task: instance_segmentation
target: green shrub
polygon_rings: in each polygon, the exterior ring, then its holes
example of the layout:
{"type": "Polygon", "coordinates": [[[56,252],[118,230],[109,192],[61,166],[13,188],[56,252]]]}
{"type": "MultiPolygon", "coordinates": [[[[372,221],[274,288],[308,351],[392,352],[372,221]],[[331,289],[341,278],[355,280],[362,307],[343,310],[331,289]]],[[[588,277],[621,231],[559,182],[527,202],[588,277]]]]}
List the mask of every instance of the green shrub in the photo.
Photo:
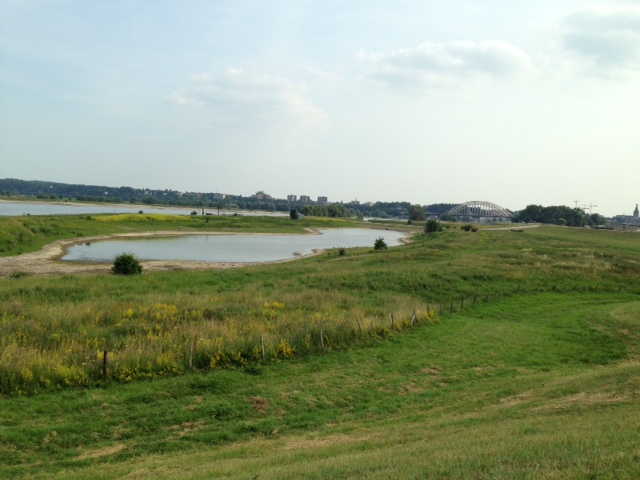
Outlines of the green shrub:
{"type": "Polygon", "coordinates": [[[383,237],[378,237],[375,241],[374,246],[374,250],[384,250],[388,248],[386,242],[385,242],[383,237]]]}
{"type": "Polygon", "coordinates": [[[463,225],[459,228],[465,231],[469,231],[474,227],[470,224],[467,224],[463,225]]]}
{"type": "Polygon", "coordinates": [[[134,255],[128,253],[124,253],[119,255],[115,258],[114,263],[111,270],[113,274],[127,275],[142,274],[143,268],[139,261],[134,255]]]}
{"type": "Polygon", "coordinates": [[[433,219],[428,219],[425,225],[425,232],[428,233],[432,233],[442,231],[442,227],[438,221],[433,219]]]}

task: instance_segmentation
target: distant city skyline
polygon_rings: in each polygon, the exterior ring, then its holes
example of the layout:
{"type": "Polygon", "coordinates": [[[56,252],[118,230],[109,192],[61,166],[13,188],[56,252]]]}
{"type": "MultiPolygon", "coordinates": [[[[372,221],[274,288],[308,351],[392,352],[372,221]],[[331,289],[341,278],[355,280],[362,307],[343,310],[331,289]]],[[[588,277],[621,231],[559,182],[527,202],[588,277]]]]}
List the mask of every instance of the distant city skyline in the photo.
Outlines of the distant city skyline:
{"type": "Polygon", "coordinates": [[[517,2],[503,0],[444,2],[411,0],[364,2],[269,0],[263,2],[137,1],[114,0],[109,2],[9,0],[0,3],[0,178],[40,179],[68,183],[145,186],[149,188],[252,194],[262,189],[281,199],[292,193],[343,201],[406,201],[418,205],[486,200],[516,211],[529,204],[574,206],[575,199],[606,216],[630,214],[637,201],[637,180],[640,176],[640,141],[637,134],[640,105],[640,4],[630,0],[581,0],[517,2]]]}
{"type": "MultiPolygon", "coordinates": [[[[372,206],[381,201],[375,200],[361,201],[357,199],[351,200],[332,200],[325,196],[317,196],[315,200],[310,195],[303,195],[289,194],[284,197],[278,197],[262,190],[250,195],[228,192],[194,191],[171,189],[152,189],[145,187],[136,187],[128,185],[118,187],[102,185],[70,184],[51,182],[41,180],[37,181],[44,184],[51,183],[50,187],[60,186],[81,187],[104,189],[104,196],[110,195],[109,190],[121,188],[138,190],[144,192],[144,195],[163,193],[167,192],[172,194],[185,195],[210,195],[219,200],[228,200],[236,198],[255,199],[261,201],[287,202],[298,205],[311,203],[321,205],[327,204],[364,205],[372,206]]],[[[496,205],[491,202],[477,199],[473,201],[459,202],[435,202],[428,204],[418,204],[425,208],[431,205],[436,205],[440,206],[446,204],[461,207],[468,202],[475,208],[493,208],[497,209],[504,208],[514,213],[523,209],[511,209],[507,206],[496,205]],[[480,205],[484,203],[493,205],[480,205]]],[[[602,215],[619,223],[632,221],[635,225],[640,217],[638,203],[636,203],[631,216],[624,213],[619,213],[612,215],[602,215]]],[[[581,208],[586,214],[597,213],[594,209],[599,206],[592,204],[580,204],[578,200],[574,200],[573,208],[581,208]]],[[[407,203],[411,205],[416,204],[404,199],[396,199],[385,203],[407,203]]],[[[5,179],[0,179],[0,192],[4,187],[5,179]]],[[[16,187],[16,192],[21,192],[22,187],[16,187]]],[[[38,192],[46,194],[46,190],[38,192]]],[[[545,207],[552,205],[541,205],[545,207]]]]}

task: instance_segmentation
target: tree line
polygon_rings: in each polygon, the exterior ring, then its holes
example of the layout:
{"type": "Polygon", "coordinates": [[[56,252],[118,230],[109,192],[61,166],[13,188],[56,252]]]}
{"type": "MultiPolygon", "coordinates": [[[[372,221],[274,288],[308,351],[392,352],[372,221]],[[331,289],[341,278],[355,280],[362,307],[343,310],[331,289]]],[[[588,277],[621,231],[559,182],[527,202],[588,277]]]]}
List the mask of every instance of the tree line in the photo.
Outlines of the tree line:
{"type": "Polygon", "coordinates": [[[528,205],[527,207],[516,214],[512,219],[513,222],[538,223],[542,223],[578,227],[604,225],[606,220],[601,214],[587,214],[582,208],[572,208],[565,206],[552,206],[544,207],[540,205],[528,205]]]}
{"type": "MultiPolygon", "coordinates": [[[[358,217],[390,218],[407,219],[411,208],[410,202],[382,202],[362,203],[358,202],[338,203],[323,205],[313,201],[309,203],[289,202],[285,199],[260,199],[238,195],[227,194],[223,196],[217,193],[195,192],[181,192],[169,189],[158,190],[154,189],[126,187],[114,187],[41,181],[31,181],[15,179],[0,179],[0,196],[10,197],[25,196],[45,200],[72,201],[99,203],[122,203],[136,205],[157,205],[193,208],[234,210],[255,210],[277,212],[288,212],[294,208],[303,215],[318,216],[341,217],[349,216],[358,217]]],[[[425,207],[427,212],[436,213],[452,208],[456,204],[435,204],[425,207]]]]}

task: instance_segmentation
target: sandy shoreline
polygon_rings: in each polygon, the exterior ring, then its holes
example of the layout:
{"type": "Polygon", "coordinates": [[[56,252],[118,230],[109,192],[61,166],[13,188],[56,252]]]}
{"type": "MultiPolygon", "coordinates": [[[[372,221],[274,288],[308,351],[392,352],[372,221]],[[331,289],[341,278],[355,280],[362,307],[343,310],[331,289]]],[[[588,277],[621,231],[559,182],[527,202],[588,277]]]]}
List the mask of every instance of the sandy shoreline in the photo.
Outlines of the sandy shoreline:
{"type": "MultiPolygon", "coordinates": [[[[62,261],[60,259],[65,253],[66,248],[76,244],[121,238],[142,238],[187,235],[297,235],[295,234],[268,234],[262,233],[206,232],[160,231],[158,232],[143,232],[116,234],[57,240],[45,246],[39,251],[7,257],[0,257],[0,277],[7,278],[19,273],[44,275],[85,274],[110,274],[112,263],[86,263],[62,261]]],[[[190,261],[141,261],[145,272],[162,271],[216,269],[236,268],[253,265],[260,265],[292,261],[303,257],[297,257],[270,262],[231,262],[221,263],[190,261]]],[[[306,229],[308,234],[319,234],[315,230],[306,229]]],[[[319,250],[304,257],[320,254],[324,250],[319,250]]]]}

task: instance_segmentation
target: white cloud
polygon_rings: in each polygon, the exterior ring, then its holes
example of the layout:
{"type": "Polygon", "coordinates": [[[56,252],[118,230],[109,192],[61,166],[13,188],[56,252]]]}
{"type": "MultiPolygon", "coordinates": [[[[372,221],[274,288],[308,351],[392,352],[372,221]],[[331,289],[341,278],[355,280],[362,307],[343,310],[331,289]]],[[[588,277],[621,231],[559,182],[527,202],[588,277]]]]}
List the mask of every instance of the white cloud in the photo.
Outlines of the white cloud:
{"type": "Polygon", "coordinates": [[[360,53],[359,58],[373,67],[369,78],[393,85],[421,87],[467,87],[482,81],[519,74],[531,69],[532,63],[527,54],[512,45],[500,40],[487,40],[482,42],[462,41],[446,43],[436,43],[426,42],[414,48],[378,53],[360,53]]]}
{"type": "Polygon", "coordinates": [[[606,74],[613,70],[638,71],[640,67],[640,6],[629,4],[621,5],[594,5],[574,11],[567,15],[563,21],[564,32],[563,41],[565,48],[588,60],[590,67],[601,74],[606,74]]]}
{"type": "Polygon", "coordinates": [[[312,68],[310,67],[305,69],[305,72],[310,76],[314,78],[329,82],[335,82],[343,80],[343,76],[339,73],[331,72],[316,68],[312,68]]]}
{"type": "Polygon", "coordinates": [[[222,75],[202,74],[192,76],[189,87],[182,91],[173,92],[167,99],[178,106],[197,107],[208,115],[208,121],[220,124],[226,124],[274,126],[292,125],[309,127],[323,125],[326,115],[306,98],[306,88],[289,80],[264,74],[259,74],[229,67],[222,75]]]}

